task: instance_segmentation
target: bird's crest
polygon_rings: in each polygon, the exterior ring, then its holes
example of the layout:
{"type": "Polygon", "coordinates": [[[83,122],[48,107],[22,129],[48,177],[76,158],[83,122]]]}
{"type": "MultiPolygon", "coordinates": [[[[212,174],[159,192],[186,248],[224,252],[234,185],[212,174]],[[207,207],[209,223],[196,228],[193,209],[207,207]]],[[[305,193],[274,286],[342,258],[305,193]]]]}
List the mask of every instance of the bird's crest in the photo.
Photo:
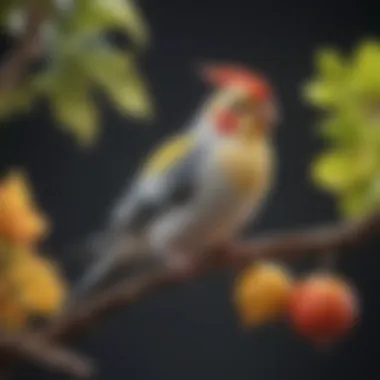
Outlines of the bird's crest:
{"type": "Polygon", "coordinates": [[[255,101],[264,101],[271,100],[273,97],[272,89],[270,85],[263,75],[254,72],[244,67],[236,65],[218,64],[206,64],[201,66],[201,76],[205,82],[219,88],[226,88],[238,86],[239,87],[249,91],[255,101]]]}

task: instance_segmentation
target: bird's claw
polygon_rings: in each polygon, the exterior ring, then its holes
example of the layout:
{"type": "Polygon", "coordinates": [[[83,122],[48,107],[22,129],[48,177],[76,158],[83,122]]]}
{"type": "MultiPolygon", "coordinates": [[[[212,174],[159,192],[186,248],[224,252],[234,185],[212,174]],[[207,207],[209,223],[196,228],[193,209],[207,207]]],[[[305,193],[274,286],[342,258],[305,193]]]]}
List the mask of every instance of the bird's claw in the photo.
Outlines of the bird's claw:
{"type": "Polygon", "coordinates": [[[176,252],[171,255],[168,258],[166,262],[166,266],[177,275],[181,277],[187,277],[191,276],[192,273],[194,268],[194,260],[190,256],[176,252]]]}

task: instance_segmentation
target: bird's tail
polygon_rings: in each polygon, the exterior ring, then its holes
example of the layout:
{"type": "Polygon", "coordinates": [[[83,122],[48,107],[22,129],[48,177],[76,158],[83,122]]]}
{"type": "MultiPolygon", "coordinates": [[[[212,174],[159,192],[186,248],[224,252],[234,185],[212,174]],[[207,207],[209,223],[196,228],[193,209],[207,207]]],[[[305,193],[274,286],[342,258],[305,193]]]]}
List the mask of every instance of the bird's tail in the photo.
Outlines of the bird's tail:
{"type": "Polygon", "coordinates": [[[105,246],[110,240],[106,233],[102,232],[95,232],[86,237],[82,237],[74,241],[53,247],[51,249],[60,254],[64,258],[66,265],[76,273],[83,266],[88,266],[92,262],[96,261],[102,253],[105,246]]]}
{"type": "Polygon", "coordinates": [[[96,291],[102,290],[105,287],[118,280],[119,277],[128,273],[128,271],[134,264],[140,260],[143,255],[141,249],[136,243],[135,239],[131,237],[126,237],[113,232],[102,232],[91,237],[83,246],[84,254],[92,258],[92,262],[87,267],[72,291],[69,301],[70,306],[76,304],[80,301],[92,295],[96,291]]]}

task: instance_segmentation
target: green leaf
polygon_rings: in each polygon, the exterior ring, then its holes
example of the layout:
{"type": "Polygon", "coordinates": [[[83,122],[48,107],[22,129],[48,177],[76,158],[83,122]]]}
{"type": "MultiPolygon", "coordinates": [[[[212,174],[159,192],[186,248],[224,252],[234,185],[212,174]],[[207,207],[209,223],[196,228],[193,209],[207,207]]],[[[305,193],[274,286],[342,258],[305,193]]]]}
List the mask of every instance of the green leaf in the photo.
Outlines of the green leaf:
{"type": "Polygon", "coordinates": [[[129,34],[137,46],[144,48],[149,44],[149,33],[148,28],[133,0],[78,0],[77,21],[77,26],[83,28],[98,30],[99,29],[117,28],[126,32],[129,34]]]}
{"type": "Polygon", "coordinates": [[[357,128],[353,122],[352,124],[353,117],[349,118],[350,113],[349,112],[344,116],[338,116],[336,112],[319,121],[318,130],[318,134],[327,142],[336,149],[341,150],[341,149],[345,150],[349,149],[355,151],[358,147],[360,143],[359,142],[364,139],[366,132],[363,128],[357,128]]]}
{"type": "Polygon", "coordinates": [[[62,126],[62,128],[73,134],[81,146],[92,146],[97,140],[99,132],[97,109],[91,97],[89,84],[84,75],[79,72],[75,76],[73,70],[57,75],[50,97],[51,103],[55,118],[62,126]]]}
{"type": "Polygon", "coordinates": [[[364,217],[375,210],[380,210],[380,171],[373,181],[369,182],[353,188],[341,194],[338,200],[339,207],[344,217],[351,219],[360,217],[364,217]]]}
{"type": "Polygon", "coordinates": [[[380,207],[380,88],[380,42],[367,40],[361,43],[354,52],[352,59],[343,60],[333,51],[321,51],[320,55],[316,57],[317,71],[316,75],[306,88],[304,94],[307,101],[325,111],[319,122],[318,129],[327,144],[321,154],[311,165],[311,174],[317,186],[329,192],[335,196],[342,215],[346,217],[353,217],[362,216],[371,211],[380,207]]]}
{"type": "Polygon", "coordinates": [[[335,84],[319,80],[321,81],[313,81],[306,84],[303,89],[303,95],[306,100],[313,105],[322,108],[329,108],[333,107],[339,103],[339,97],[340,93],[339,89],[335,84]]]}
{"type": "Polygon", "coordinates": [[[18,113],[24,113],[30,111],[34,100],[36,96],[36,94],[31,87],[26,84],[17,88],[7,95],[5,99],[0,100],[0,119],[6,119],[11,117],[18,113]]]}
{"type": "Polygon", "coordinates": [[[315,60],[317,69],[319,74],[323,78],[328,79],[332,79],[334,80],[343,78],[346,74],[347,70],[346,63],[343,58],[338,52],[337,50],[333,49],[322,49],[317,52],[315,60]]]}
{"type": "Polygon", "coordinates": [[[87,146],[93,145],[96,141],[98,137],[96,109],[87,95],[82,94],[81,96],[77,95],[75,99],[63,96],[56,97],[53,101],[54,112],[57,120],[61,124],[76,137],[80,145],[87,146]]]}
{"type": "Polygon", "coordinates": [[[345,90],[343,84],[348,71],[345,63],[337,51],[330,49],[324,49],[317,52],[315,59],[316,68],[317,72],[317,76],[306,84],[303,88],[303,95],[306,100],[315,106],[326,109],[334,107],[339,104],[345,90]]]}
{"type": "Polygon", "coordinates": [[[338,203],[340,211],[343,216],[348,219],[355,219],[362,216],[368,212],[368,207],[362,195],[357,193],[348,193],[344,194],[339,198],[338,203]]]}
{"type": "Polygon", "coordinates": [[[376,175],[374,175],[373,179],[368,187],[368,198],[370,203],[372,207],[378,209],[380,206],[380,169],[378,168],[376,175]]]}
{"type": "Polygon", "coordinates": [[[352,173],[352,162],[347,155],[345,155],[340,152],[333,151],[328,153],[323,154],[314,161],[312,168],[312,175],[315,182],[320,187],[333,192],[339,192],[352,186],[355,181],[355,178],[352,173]]]}
{"type": "Polygon", "coordinates": [[[329,188],[334,191],[344,189],[358,183],[362,183],[374,177],[378,171],[379,165],[378,158],[373,149],[369,149],[368,145],[358,146],[353,149],[334,149],[323,153],[314,163],[313,169],[315,181],[323,187],[329,188]]]}
{"type": "Polygon", "coordinates": [[[354,62],[352,74],[351,85],[356,92],[367,93],[375,92],[378,96],[380,92],[380,74],[379,70],[380,62],[380,46],[378,42],[369,40],[371,41],[364,41],[358,46],[354,56],[354,62]]]}
{"type": "Polygon", "coordinates": [[[356,50],[354,57],[354,65],[359,68],[363,69],[365,71],[371,70],[376,67],[376,65],[380,63],[380,47],[378,41],[370,40],[366,40],[359,44],[356,50]]]}
{"type": "Polygon", "coordinates": [[[12,0],[1,0],[0,5],[0,25],[3,25],[7,23],[10,15],[12,14],[12,12],[22,4],[22,1],[12,0]]]}
{"type": "Polygon", "coordinates": [[[148,90],[142,77],[132,54],[126,54],[115,49],[105,47],[96,49],[86,53],[82,58],[82,64],[87,73],[107,94],[111,99],[116,107],[125,114],[140,119],[152,119],[154,112],[154,108],[148,90]]]}
{"type": "MultiPolygon", "coordinates": [[[[149,40],[149,33],[148,28],[140,13],[139,9],[136,5],[134,0],[113,0],[114,5],[111,8],[113,9],[109,12],[116,16],[116,13],[120,13],[124,21],[124,27],[125,29],[139,46],[144,47],[148,46],[149,40]]],[[[99,0],[97,1],[103,4],[108,4],[108,7],[110,7],[110,2],[106,2],[99,0]]],[[[123,22],[121,22],[121,27],[123,26],[123,22]]]]}
{"type": "Polygon", "coordinates": [[[331,118],[326,118],[320,122],[320,125],[318,126],[320,134],[325,140],[333,141],[337,143],[342,142],[340,141],[346,142],[346,139],[351,137],[353,131],[351,131],[350,126],[345,123],[339,118],[329,117],[331,118]]]}

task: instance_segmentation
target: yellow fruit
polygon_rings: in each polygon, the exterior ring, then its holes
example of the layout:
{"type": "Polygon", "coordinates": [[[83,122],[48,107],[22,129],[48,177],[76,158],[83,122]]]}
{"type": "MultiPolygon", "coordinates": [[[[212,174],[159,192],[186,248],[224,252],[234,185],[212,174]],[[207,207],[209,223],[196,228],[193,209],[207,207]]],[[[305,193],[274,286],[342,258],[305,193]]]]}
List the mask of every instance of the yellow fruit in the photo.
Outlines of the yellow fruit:
{"type": "Polygon", "coordinates": [[[246,326],[256,326],[275,321],[285,313],[293,283],[292,277],[283,266],[278,265],[271,263],[258,263],[249,267],[242,272],[237,281],[235,289],[235,304],[242,323],[246,326]]]}

